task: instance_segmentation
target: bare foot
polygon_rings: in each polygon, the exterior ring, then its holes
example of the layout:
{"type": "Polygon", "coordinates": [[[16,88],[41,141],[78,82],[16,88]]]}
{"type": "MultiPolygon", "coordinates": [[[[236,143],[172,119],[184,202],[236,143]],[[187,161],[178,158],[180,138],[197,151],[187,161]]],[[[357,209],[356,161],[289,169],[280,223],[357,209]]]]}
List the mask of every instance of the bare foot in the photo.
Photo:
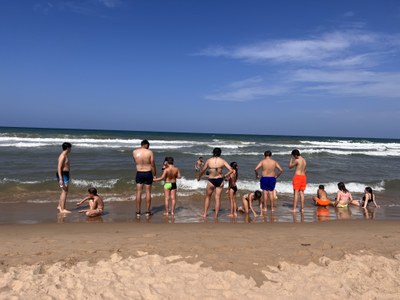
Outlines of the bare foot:
{"type": "Polygon", "coordinates": [[[297,212],[296,209],[292,209],[291,211],[290,209],[290,212],[295,213],[297,212]]]}
{"type": "Polygon", "coordinates": [[[234,213],[233,216],[236,217],[237,217],[237,213],[234,213]]]}
{"type": "Polygon", "coordinates": [[[60,208],[59,213],[71,213],[71,211],[65,209],[61,209],[60,208]]]}
{"type": "Polygon", "coordinates": [[[275,208],[271,208],[272,213],[274,210],[275,212],[275,208]]]}
{"type": "Polygon", "coordinates": [[[304,208],[301,208],[300,211],[302,213],[304,213],[304,208]]]}
{"type": "Polygon", "coordinates": [[[174,216],[174,212],[171,212],[171,216],[174,216]]]}
{"type": "Polygon", "coordinates": [[[207,216],[206,213],[204,213],[201,215],[204,220],[207,216]]]}
{"type": "Polygon", "coordinates": [[[267,209],[265,208],[261,210],[264,212],[267,212],[267,209]]]}
{"type": "Polygon", "coordinates": [[[170,214],[168,212],[164,212],[163,214],[164,216],[168,216],[170,214]]]}

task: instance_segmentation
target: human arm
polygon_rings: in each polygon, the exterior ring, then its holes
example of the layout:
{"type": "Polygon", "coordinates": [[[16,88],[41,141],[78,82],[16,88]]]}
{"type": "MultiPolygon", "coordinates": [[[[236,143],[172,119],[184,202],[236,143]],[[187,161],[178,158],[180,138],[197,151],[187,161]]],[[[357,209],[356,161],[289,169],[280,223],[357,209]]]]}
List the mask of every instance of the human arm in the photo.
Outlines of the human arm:
{"type": "Polygon", "coordinates": [[[297,163],[298,163],[296,158],[292,155],[289,163],[289,168],[291,169],[297,165],[297,163]]]}
{"type": "Polygon", "coordinates": [[[154,177],[156,177],[156,167],[155,165],[153,152],[151,152],[150,158],[151,168],[153,176],[154,177]]]}
{"type": "Polygon", "coordinates": [[[277,178],[283,173],[283,169],[282,168],[279,164],[279,163],[276,162],[276,166],[275,166],[278,171],[278,172],[275,176],[275,178],[277,178]]]}
{"type": "Polygon", "coordinates": [[[75,205],[79,206],[83,204],[83,203],[92,198],[90,196],[86,196],[86,197],[75,205]]]}
{"type": "Polygon", "coordinates": [[[258,216],[254,209],[253,208],[252,201],[253,203],[253,195],[249,195],[249,207],[252,212],[255,218],[256,217],[258,216]]]}
{"type": "Polygon", "coordinates": [[[234,171],[232,167],[224,160],[224,165],[228,170],[228,171],[224,176],[223,174],[224,178],[228,178],[234,171]]]}
{"type": "Polygon", "coordinates": [[[64,164],[65,162],[65,155],[60,155],[58,159],[57,174],[58,172],[59,179],[59,183],[60,187],[63,187],[64,184],[63,179],[62,173],[64,164]]]}
{"type": "Polygon", "coordinates": [[[153,181],[156,182],[164,180],[166,178],[167,170],[168,169],[164,169],[163,173],[162,173],[161,177],[157,178],[154,178],[153,181]]]}
{"type": "Polygon", "coordinates": [[[262,161],[260,161],[257,166],[256,165],[254,172],[255,170],[255,175],[258,180],[260,178],[258,173],[258,169],[262,166],[262,161]]]}
{"type": "Polygon", "coordinates": [[[200,179],[206,171],[208,167],[209,161],[210,160],[207,160],[200,172],[198,176],[197,180],[200,181],[200,179]]]}

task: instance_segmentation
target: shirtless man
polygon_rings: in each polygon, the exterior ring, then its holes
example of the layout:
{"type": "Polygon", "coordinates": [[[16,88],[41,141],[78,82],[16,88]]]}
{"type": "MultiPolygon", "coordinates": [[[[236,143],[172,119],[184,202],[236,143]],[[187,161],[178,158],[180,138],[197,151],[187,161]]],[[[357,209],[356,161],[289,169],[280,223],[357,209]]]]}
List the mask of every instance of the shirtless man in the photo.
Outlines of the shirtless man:
{"type": "Polygon", "coordinates": [[[166,157],[165,160],[167,164],[165,168],[161,177],[154,179],[155,183],[157,181],[165,180],[164,188],[165,200],[165,210],[164,215],[167,216],[169,215],[169,200],[171,197],[171,216],[174,216],[175,212],[176,202],[176,195],[177,189],[176,180],[182,177],[179,169],[174,166],[174,161],[173,157],[166,157]]]}
{"type": "Polygon", "coordinates": [[[204,211],[202,217],[205,219],[207,215],[207,212],[213,192],[215,191],[215,217],[217,219],[220,207],[220,202],[221,194],[224,183],[224,178],[229,176],[233,171],[231,167],[225,160],[220,157],[221,153],[222,152],[220,148],[213,148],[213,157],[209,158],[205,163],[198,176],[197,180],[199,181],[202,176],[208,168],[209,173],[208,181],[206,189],[206,194],[204,202],[204,211]],[[224,167],[229,171],[224,175],[222,171],[224,167]]]}
{"type": "Polygon", "coordinates": [[[293,192],[294,190],[293,207],[292,212],[296,212],[298,197],[300,193],[301,207],[299,212],[304,212],[304,192],[306,188],[306,161],[300,154],[299,150],[296,149],[291,152],[291,158],[289,164],[289,168],[291,169],[295,167],[295,173],[293,179],[293,192]]]}
{"type": "Polygon", "coordinates": [[[60,213],[68,213],[72,212],[66,209],[65,210],[65,206],[67,197],[70,178],[70,165],[69,154],[71,151],[72,145],[67,142],[62,144],[62,151],[58,158],[58,163],[56,177],[57,175],[57,180],[61,189],[61,193],[59,201],[57,208],[60,213]]]}
{"type": "Polygon", "coordinates": [[[260,187],[263,192],[263,202],[264,206],[263,211],[267,211],[267,200],[269,197],[271,206],[271,211],[275,211],[275,192],[274,192],[276,184],[276,179],[282,174],[283,170],[279,164],[279,163],[272,159],[272,151],[264,151],[264,159],[259,162],[255,169],[256,178],[259,179],[258,169],[262,168],[262,176],[260,180],[260,187]],[[276,174],[276,170],[278,171],[276,174]]]}
{"type": "Polygon", "coordinates": [[[89,201],[89,209],[82,210],[78,211],[81,213],[85,213],[87,217],[96,217],[102,215],[104,210],[104,203],[102,197],[100,197],[97,193],[97,189],[95,188],[89,188],[88,191],[88,196],[86,196],[83,200],[78,203],[77,204],[78,207],[84,203],[84,202],[89,201]]]}
{"type": "Polygon", "coordinates": [[[204,163],[203,158],[204,157],[199,157],[197,161],[196,161],[194,166],[196,171],[196,172],[200,172],[201,168],[202,168],[204,163]]]}
{"type": "Polygon", "coordinates": [[[143,185],[145,186],[146,200],[146,216],[151,216],[151,193],[153,178],[156,177],[156,167],[154,161],[154,157],[153,152],[149,149],[150,143],[146,140],[141,141],[141,147],[133,151],[132,154],[136,167],[137,172],[136,175],[136,216],[140,218],[141,212],[141,198],[143,190],[143,185]]]}

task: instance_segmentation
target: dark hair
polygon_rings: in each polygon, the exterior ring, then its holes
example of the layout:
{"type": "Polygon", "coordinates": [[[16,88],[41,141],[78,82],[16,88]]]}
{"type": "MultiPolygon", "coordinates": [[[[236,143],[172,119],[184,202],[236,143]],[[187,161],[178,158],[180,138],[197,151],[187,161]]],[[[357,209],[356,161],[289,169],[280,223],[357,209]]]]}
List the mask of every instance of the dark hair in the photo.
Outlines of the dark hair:
{"type": "Polygon", "coordinates": [[[235,171],[235,178],[237,181],[238,177],[238,172],[237,168],[238,166],[237,162],[231,162],[230,165],[235,171]]]}
{"type": "Polygon", "coordinates": [[[97,195],[97,189],[93,187],[92,187],[88,189],[88,193],[91,194],[98,196],[97,195]]]}
{"type": "Polygon", "coordinates": [[[349,191],[347,190],[344,183],[343,182],[339,182],[338,185],[338,189],[343,192],[346,193],[349,191]]]}
{"type": "Polygon", "coordinates": [[[254,193],[254,199],[258,200],[261,199],[262,193],[258,190],[257,189],[254,193]]]}
{"type": "Polygon", "coordinates": [[[294,149],[293,151],[292,149],[291,155],[296,156],[301,156],[299,150],[298,149],[294,149]]]}
{"type": "Polygon", "coordinates": [[[268,150],[264,152],[264,156],[267,157],[271,157],[272,156],[272,152],[268,150]]]}
{"type": "Polygon", "coordinates": [[[67,149],[72,147],[71,143],[67,142],[64,142],[62,145],[62,149],[64,150],[68,150],[67,149]]]}
{"type": "Polygon", "coordinates": [[[141,146],[147,145],[150,146],[150,144],[148,140],[146,139],[141,142],[141,146]]]}
{"type": "Polygon", "coordinates": [[[220,157],[220,156],[222,152],[222,151],[221,149],[217,147],[218,148],[214,148],[212,152],[214,157],[220,157]]]}
{"type": "Polygon", "coordinates": [[[324,189],[324,185],[319,185],[319,189],[323,189],[322,190],[324,189]]]}
{"type": "Polygon", "coordinates": [[[165,160],[169,165],[173,165],[174,163],[174,158],[172,157],[166,157],[165,160]]]}
{"type": "Polygon", "coordinates": [[[374,200],[374,196],[373,191],[371,187],[366,187],[365,189],[370,195],[371,193],[371,200],[374,200]]]}

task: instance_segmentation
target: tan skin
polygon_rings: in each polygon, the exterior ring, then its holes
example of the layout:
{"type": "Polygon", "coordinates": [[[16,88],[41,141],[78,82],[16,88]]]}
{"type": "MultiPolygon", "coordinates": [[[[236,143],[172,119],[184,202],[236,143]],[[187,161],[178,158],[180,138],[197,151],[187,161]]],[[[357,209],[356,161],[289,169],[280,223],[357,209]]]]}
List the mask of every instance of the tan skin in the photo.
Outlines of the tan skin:
{"type": "Polygon", "coordinates": [[[68,156],[71,151],[71,148],[67,148],[67,149],[62,151],[58,158],[58,163],[57,172],[60,179],[59,180],[59,184],[61,188],[61,193],[57,209],[61,213],[70,213],[72,212],[66,209],[65,210],[65,206],[68,193],[68,186],[64,184],[63,179],[62,172],[68,171],[69,173],[70,169],[70,163],[69,156],[68,156]]]}
{"type": "MultiPolygon", "coordinates": [[[[292,155],[289,163],[289,167],[290,169],[295,168],[295,174],[300,175],[306,175],[306,161],[303,157],[299,156],[296,156],[292,155]]],[[[304,191],[294,190],[293,207],[294,208],[290,211],[292,212],[296,212],[296,209],[299,196],[300,195],[301,206],[300,211],[304,213],[304,191]]]]}
{"type": "MultiPolygon", "coordinates": [[[[265,177],[273,177],[277,178],[282,174],[283,170],[279,164],[279,163],[272,159],[271,156],[265,156],[265,158],[259,162],[255,169],[256,178],[259,179],[260,177],[258,171],[261,167],[262,171],[262,176],[265,177]]],[[[266,212],[267,210],[267,200],[269,197],[271,206],[271,211],[275,211],[275,191],[269,191],[263,190],[263,204],[264,208],[262,208],[262,211],[266,212]]]]}
{"type": "Polygon", "coordinates": [[[317,196],[314,196],[313,199],[314,202],[317,202],[317,199],[325,200],[329,200],[328,196],[325,190],[323,189],[318,189],[317,194],[317,196]]]}
{"type": "MultiPolygon", "coordinates": [[[[139,172],[146,172],[151,171],[154,177],[156,177],[156,168],[154,160],[154,156],[152,151],[148,149],[150,145],[144,145],[140,147],[142,148],[135,149],[132,153],[133,158],[136,165],[136,170],[139,172]]],[[[146,211],[150,213],[151,205],[151,195],[152,185],[136,184],[136,211],[139,212],[141,207],[141,197],[143,190],[143,186],[145,186],[146,200],[146,211]]]]}
{"type": "MultiPolygon", "coordinates": [[[[161,177],[157,178],[154,179],[155,182],[165,180],[166,183],[176,183],[177,179],[181,178],[181,174],[179,169],[172,164],[167,164],[165,168],[161,177]]],[[[169,214],[169,199],[171,198],[171,214],[173,217],[175,213],[176,201],[176,195],[177,189],[173,190],[165,189],[164,187],[165,201],[165,210],[164,215],[168,216],[169,214]]]]}
{"type": "MultiPolygon", "coordinates": [[[[209,171],[209,178],[221,178],[228,177],[234,171],[227,162],[223,159],[219,157],[215,156],[208,159],[205,163],[203,167],[198,176],[197,180],[199,181],[208,168],[209,171]],[[224,167],[229,171],[224,176],[222,172],[224,167]]],[[[221,194],[223,186],[223,181],[220,187],[216,187],[208,181],[206,189],[206,194],[204,202],[204,211],[202,215],[203,218],[206,218],[208,209],[210,204],[210,200],[215,190],[215,217],[217,219],[220,207],[220,202],[221,194]]]]}
{"type": "Polygon", "coordinates": [[[86,210],[81,210],[78,212],[83,213],[84,213],[89,217],[94,217],[102,215],[104,210],[104,203],[102,198],[98,195],[93,194],[89,193],[90,194],[83,199],[83,200],[78,203],[77,204],[78,207],[87,201],[89,202],[89,206],[90,208],[86,210]]]}
{"type": "Polygon", "coordinates": [[[227,192],[229,194],[230,202],[230,212],[229,216],[232,217],[232,216],[235,217],[237,216],[237,206],[235,196],[236,198],[236,194],[234,190],[229,187],[231,187],[236,186],[237,178],[237,173],[235,169],[233,169],[233,172],[229,175],[228,182],[229,182],[227,192]]]}
{"type": "Polygon", "coordinates": [[[242,200],[243,204],[243,211],[247,214],[248,214],[250,210],[253,214],[255,218],[256,217],[258,216],[256,212],[254,211],[253,206],[253,201],[258,200],[260,199],[255,198],[255,194],[254,193],[250,193],[248,194],[243,196],[242,200]]]}

